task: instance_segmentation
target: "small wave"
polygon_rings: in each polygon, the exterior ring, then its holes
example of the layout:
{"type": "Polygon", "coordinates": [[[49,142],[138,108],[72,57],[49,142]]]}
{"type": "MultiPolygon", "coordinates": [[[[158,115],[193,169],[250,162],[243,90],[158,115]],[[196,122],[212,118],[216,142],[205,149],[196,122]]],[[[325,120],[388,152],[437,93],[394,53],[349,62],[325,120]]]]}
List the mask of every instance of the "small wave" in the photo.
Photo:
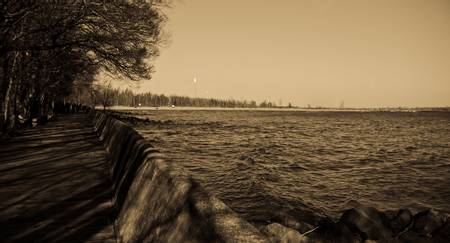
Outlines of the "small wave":
{"type": "Polygon", "coordinates": [[[174,161],[183,165],[208,189],[215,192],[224,202],[231,201],[230,206],[237,211],[251,218],[265,219],[270,218],[273,211],[288,211],[289,214],[310,209],[320,209],[332,215],[341,210],[345,201],[349,199],[356,199],[367,205],[394,207],[409,207],[408,203],[413,202],[430,207],[449,210],[447,203],[450,199],[447,183],[450,176],[450,159],[448,117],[442,123],[442,115],[430,114],[423,120],[423,115],[417,114],[413,117],[393,114],[363,113],[359,114],[311,113],[296,114],[263,112],[251,113],[230,111],[213,113],[193,111],[185,112],[162,111],[139,115],[142,121],[136,125],[142,134],[174,161]]]}

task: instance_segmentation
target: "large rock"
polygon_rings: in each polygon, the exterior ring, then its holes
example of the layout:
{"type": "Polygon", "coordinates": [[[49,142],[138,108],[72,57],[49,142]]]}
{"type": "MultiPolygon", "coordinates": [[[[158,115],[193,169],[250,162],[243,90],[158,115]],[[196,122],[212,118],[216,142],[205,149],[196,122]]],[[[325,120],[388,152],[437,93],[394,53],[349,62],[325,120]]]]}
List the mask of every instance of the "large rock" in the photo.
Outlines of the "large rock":
{"type": "Polygon", "coordinates": [[[433,233],[433,237],[434,237],[442,239],[446,239],[448,243],[449,241],[450,243],[450,220],[448,217],[445,224],[435,232],[433,233]]]}
{"type": "Polygon", "coordinates": [[[269,236],[275,240],[276,242],[287,243],[304,243],[308,242],[308,239],[300,234],[300,233],[294,230],[284,226],[278,223],[273,223],[268,225],[267,225],[265,230],[269,236]]]}
{"type": "Polygon", "coordinates": [[[345,243],[359,243],[363,240],[359,234],[351,232],[349,228],[345,224],[341,223],[336,223],[329,221],[323,221],[319,223],[318,228],[311,232],[303,235],[310,241],[307,242],[322,242],[345,243]]]}
{"type": "Polygon", "coordinates": [[[411,231],[409,231],[402,233],[398,239],[398,242],[411,243],[431,243],[433,242],[432,239],[425,236],[421,235],[416,232],[409,230],[411,231]]]}
{"type": "Polygon", "coordinates": [[[411,212],[407,209],[403,209],[399,210],[397,215],[389,222],[389,225],[392,230],[395,234],[397,234],[403,231],[411,224],[412,220],[412,216],[411,212]]]}
{"type": "Polygon", "coordinates": [[[431,210],[427,210],[422,212],[417,213],[414,217],[414,225],[413,227],[416,232],[422,235],[429,236],[443,225],[444,221],[443,217],[437,214],[435,211],[431,210]]]}
{"type": "Polygon", "coordinates": [[[295,217],[287,213],[283,212],[278,212],[273,219],[273,222],[277,222],[289,228],[295,229],[297,231],[301,233],[304,233],[315,228],[312,225],[302,221],[297,220],[295,217]]]}
{"type": "Polygon", "coordinates": [[[387,223],[388,225],[389,223],[389,222],[395,219],[399,213],[399,210],[385,210],[387,211],[380,212],[382,216],[387,223]]]}
{"type": "Polygon", "coordinates": [[[387,242],[392,241],[392,232],[385,224],[380,213],[375,208],[371,207],[366,207],[360,204],[355,206],[355,208],[347,210],[343,213],[338,223],[346,224],[352,232],[357,232],[365,239],[375,240],[383,242],[387,242]]]}

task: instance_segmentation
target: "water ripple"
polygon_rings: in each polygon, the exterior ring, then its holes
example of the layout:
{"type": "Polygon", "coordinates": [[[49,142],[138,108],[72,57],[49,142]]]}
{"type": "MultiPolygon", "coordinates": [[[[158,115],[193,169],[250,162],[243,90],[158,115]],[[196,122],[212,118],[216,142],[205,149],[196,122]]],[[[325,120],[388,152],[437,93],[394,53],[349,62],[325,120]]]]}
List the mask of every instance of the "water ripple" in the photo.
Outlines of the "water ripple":
{"type": "Polygon", "coordinates": [[[146,125],[136,125],[136,129],[171,160],[187,168],[197,180],[243,216],[252,221],[269,220],[281,212],[311,219],[323,213],[335,217],[346,207],[347,203],[355,200],[382,209],[391,209],[409,206],[418,210],[427,206],[449,214],[450,189],[450,114],[443,113],[362,113],[247,111],[160,111],[139,112],[139,117],[149,119],[146,125]]]}

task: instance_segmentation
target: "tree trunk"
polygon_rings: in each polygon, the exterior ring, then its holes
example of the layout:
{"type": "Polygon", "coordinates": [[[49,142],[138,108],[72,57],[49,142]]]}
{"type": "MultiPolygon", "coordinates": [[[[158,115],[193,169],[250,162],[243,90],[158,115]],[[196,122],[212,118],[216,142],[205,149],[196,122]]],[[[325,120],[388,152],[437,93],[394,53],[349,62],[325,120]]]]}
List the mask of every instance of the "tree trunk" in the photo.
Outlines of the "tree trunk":
{"type": "Polygon", "coordinates": [[[13,120],[11,126],[12,124],[13,129],[15,128],[17,124],[21,124],[19,122],[19,118],[18,104],[18,88],[20,85],[20,79],[17,84],[16,82],[16,85],[14,85],[13,94],[13,101],[12,105],[13,113],[12,111],[11,116],[12,117],[10,120],[12,119],[13,120]]]}
{"type": "MultiPolygon", "coordinates": [[[[3,120],[3,124],[5,131],[9,126],[10,128],[9,122],[12,122],[9,115],[10,111],[9,106],[10,108],[10,95],[14,80],[14,73],[16,64],[16,60],[19,54],[19,52],[15,52],[12,62],[11,69],[9,73],[8,79],[8,84],[4,97],[2,109],[3,120]]],[[[8,71],[4,70],[5,74],[8,71]]]]}

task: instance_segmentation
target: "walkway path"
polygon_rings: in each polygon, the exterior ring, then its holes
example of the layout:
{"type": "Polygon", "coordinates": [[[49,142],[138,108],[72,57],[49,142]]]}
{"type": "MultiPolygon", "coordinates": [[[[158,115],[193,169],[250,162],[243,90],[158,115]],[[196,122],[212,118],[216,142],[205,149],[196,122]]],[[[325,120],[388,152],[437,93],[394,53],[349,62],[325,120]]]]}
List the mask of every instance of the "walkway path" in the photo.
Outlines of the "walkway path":
{"type": "Polygon", "coordinates": [[[0,242],[115,242],[115,236],[112,221],[111,183],[109,177],[109,168],[106,152],[94,131],[85,114],[74,114],[70,115],[59,116],[57,121],[31,129],[23,131],[20,136],[5,141],[0,141],[0,242]]]}

